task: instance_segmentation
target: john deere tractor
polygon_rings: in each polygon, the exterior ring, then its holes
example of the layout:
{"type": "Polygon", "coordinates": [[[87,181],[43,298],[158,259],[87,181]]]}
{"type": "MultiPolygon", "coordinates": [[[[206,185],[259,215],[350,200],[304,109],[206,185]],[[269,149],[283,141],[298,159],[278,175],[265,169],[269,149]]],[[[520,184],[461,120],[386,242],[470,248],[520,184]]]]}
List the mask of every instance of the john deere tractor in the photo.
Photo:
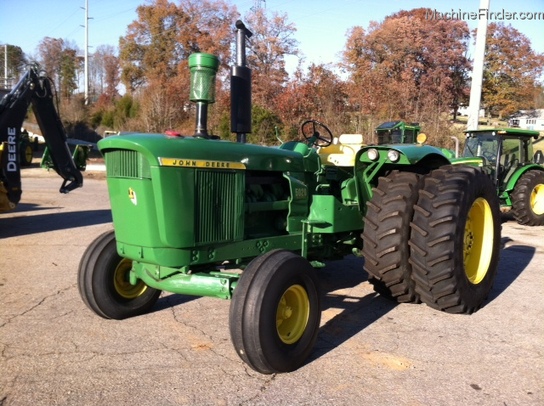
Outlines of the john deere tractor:
{"type": "Polygon", "coordinates": [[[423,133],[421,138],[419,136],[421,129],[418,123],[412,123],[408,124],[403,121],[389,121],[381,124],[376,128],[375,132],[378,140],[378,144],[413,144],[418,142],[420,143],[424,143],[426,138],[423,133]]]}
{"type": "MultiPolygon", "coordinates": [[[[388,144],[390,145],[395,144],[424,144],[427,140],[427,135],[421,132],[421,128],[418,123],[412,123],[408,124],[403,121],[389,121],[381,124],[376,128],[375,133],[377,137],[377,142],[379,145],[388,144]]],[[[449,159],[452,159],[456,157],[456,152],[449,149],[440,147],[441,152],[449,159]]]]}
{"type": "Polygon", "coordinates": [[[539,139],[539,132],[514,128],[501,128],[467,131],[463,157],[453,161],[457,164],[466,164],[479,166],[489,173],[495,184],[502,208],[510,209],[519,224],[534,226],[544,226],[544,156],[541,150],[533,152],[533,140],[539,139]]]}
{"type": "Polygon", "coordinates": [[[339,136],[336,144],[327,126],[312,119],[303,122],[301,140],[287,142],[276,148],[244,143],[251,130],[251,72],[245,62],[245,41],[252,33],[238,20],[236,62],[231,71],[231,128],[239,142],[223,141],[209,133],[207,126],[207,107],[214,102],[214,80],[219,63],[215,56],[201,53],[190,55],[191,84],[190,99],[196,103],[195,133],[190,135],[136,133],[102,139],[97,145],[105,158],[114,229],[98,237],[86,250],[79,265],[78,284],[83,301],[99,316],[119,320],[147,312],[163,292],[230,299],[229,329],[234,348],[242,360],[259,373],[289,372],[301,367],[311,352],[320,328],[321,296],[317,270],[333,259],[339,259],[352,254],[364,258],[364,267],[381,292],[400,302],[423,302],[434,308],[453,313],[472,313],[482,306],[492,286],[497,270],[500,238],[499,203],[493,183],[486,173],[476,166],[452,165],[439,149],[425,145],[367,146],[353,136],[339,136]]]}

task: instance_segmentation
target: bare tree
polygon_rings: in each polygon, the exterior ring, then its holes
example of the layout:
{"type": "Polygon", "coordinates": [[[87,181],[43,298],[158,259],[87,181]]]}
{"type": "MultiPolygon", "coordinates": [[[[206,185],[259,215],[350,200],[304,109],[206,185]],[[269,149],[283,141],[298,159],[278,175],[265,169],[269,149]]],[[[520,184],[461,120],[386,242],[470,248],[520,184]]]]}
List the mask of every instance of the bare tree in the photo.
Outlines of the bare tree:
{"type": "Polygon", "coordinates": [[[285,69],[285,55],[298,55],[298,42],[294,36],[296,29],[294,23],[289,23],[286,14],[275,13],[268,13],[265,8],[252,10],[246,17],[247,23],[254,35],[249,42],[248,62],[253,70],[253,98],[255,102],[265,106],[272,107],[276,98],[281,91],[282,87],[287,81],[288,75],[285,69]]]}

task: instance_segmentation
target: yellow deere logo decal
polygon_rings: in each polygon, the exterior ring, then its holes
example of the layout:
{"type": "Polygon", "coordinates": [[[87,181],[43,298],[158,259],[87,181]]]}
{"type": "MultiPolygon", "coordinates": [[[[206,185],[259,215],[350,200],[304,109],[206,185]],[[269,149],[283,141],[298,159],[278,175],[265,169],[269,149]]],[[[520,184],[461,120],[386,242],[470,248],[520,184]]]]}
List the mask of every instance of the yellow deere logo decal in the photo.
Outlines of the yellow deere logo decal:
{"type": "Polygon", "coordinates": [[[245,170],[246,168],[245,164],[238,162],[221,161],[199,160],[186,159],[170,158],[164,158],[158,157],[160,166],[179,167],[199,168],[218,169],[232,169],[245,170]]]}
{"type": "Polygon", "coordinates": [[[131,188],[129,188],[128,193],[129,198],[134,205],[137,205],[137,199],[136,192],[131,188]]]}

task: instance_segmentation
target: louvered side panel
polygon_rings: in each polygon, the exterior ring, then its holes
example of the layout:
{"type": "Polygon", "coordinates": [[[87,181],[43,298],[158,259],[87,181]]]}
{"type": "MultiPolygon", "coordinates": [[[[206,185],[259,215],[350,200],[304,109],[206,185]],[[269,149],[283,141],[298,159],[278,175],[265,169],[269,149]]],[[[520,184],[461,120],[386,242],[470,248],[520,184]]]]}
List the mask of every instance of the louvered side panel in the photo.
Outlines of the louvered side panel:
{"type": "Polygon", "coordinates": [[[150,178],[150,170],[148,162],[142,155],[135,151],[129,150],[117,150],[113,151],[109,151],[105,154],[107,174],[108,177],[137,178],[137,179],[146,178],[150,178]]]}
{"type": "Polygon", "coordinates": [[[214,243],[232,241],[242,239],[243,235],[243,218],[244,172],[226,172],[215,170],[197,170],[196,175],[195,230],[196,243],[214,243]]]}

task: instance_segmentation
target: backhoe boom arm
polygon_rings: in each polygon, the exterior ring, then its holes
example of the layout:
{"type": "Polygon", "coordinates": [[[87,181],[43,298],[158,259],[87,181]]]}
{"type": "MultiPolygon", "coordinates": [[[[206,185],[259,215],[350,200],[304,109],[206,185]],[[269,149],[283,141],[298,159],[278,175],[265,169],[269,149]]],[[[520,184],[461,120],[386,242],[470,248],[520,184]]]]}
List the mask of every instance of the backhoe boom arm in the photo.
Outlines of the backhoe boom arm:
{"type": "Polygon", "coordinates": [[[30,105],[35,115],[49,151],[54,170],[64,179],[60,192],[65,193],[82,186],[83,178],[73,159],[66,142],[67,136],[53,100],[53,92],[50,79],[40,73],[38,66],[33,65],[10,92],[0,100],[0,212],[13,209],[20,200],[21,195],[20,150],[21,128],[30,105]]]}

